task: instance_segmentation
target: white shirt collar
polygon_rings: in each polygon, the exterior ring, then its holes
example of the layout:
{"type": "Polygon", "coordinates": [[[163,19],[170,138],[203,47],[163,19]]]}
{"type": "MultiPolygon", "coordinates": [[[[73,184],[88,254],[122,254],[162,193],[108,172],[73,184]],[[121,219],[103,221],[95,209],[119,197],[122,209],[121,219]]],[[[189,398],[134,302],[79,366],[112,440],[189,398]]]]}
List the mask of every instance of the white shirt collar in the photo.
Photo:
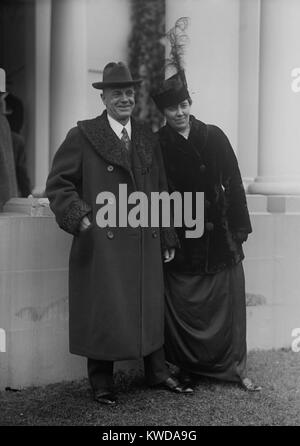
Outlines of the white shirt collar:
{"type": "Polygon", "coordinates": [[[125,127],[126,130],[130,140],[131,138],[131,119],[129,119],[126,125],[124,126],[113,118],[107,113],[107,117],[110,125],[112,129],[120,140],[122,137],[122,131],[124,127],[125,127]]]}

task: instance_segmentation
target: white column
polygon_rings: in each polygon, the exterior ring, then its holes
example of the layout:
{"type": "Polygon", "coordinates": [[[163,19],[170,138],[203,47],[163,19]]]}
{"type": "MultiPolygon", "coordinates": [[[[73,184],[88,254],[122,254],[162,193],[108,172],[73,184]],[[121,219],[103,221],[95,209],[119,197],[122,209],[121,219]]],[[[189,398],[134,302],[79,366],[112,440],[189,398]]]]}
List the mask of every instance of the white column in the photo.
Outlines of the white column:
{"type": "Polygon", "coordinates": [[[261,6],[260,79],[259,116],[259,141],[258,176],[249,187],[249,192],[257,194],[289,195],[300,194],[300,93],[292,90],[292,83],[293,79],[291,75],[293,69],[300,66],[299,44],[300,40],[300,0],[291,0],[283,2],[282,0],[262,0],[261,6]]]}
{"type": "Polygon", "coordinates": [[[37,194],[44,192],[46,179],[49,171],[49,100],[50,74],[50,39],[51,17],[51,0],[40,0],[35,3],[35,77],[36,80],[35,85],[35,175],[35,182],[34,193],[37,194]]]}
{"type": "MultiPolygon", "coordinates": [[[[24,81],[19,81],[16,85],[20,82],[23,89],[21,97],[24,104],[24,124],[23,133],[26,143],[26,157],[28,173],[31,180],[34,179],[35,173],[35,96],[36,92],[35,87],[35,35],[33,31],[35,24],[35,2],[27,2],[24,6],[24,24],[25,28],[24,43],[24,56],[20,59],[24,61],[24,81]]],[[[18,58],[18,55],[14,56],[18,58]]]]}
{"type": "Polygon", "coordinates": [[[239,63],[239,0],[166,0],[166,30],[170,29],[179,17],[186,16],[191,17],[190,26],[187,31],[190,41],[186,57],[186,74],[190,93],[193,101],[192,112],[197,118],[207,123],[215,124],[221,127],[229,138],[235,151],[237,147],[238,99],[239,63]]]}
{"type": "Polygon", "coordinates": [[[257,174],[258,142],[259,77],[259,43],[260,21],[260,0],[242,0],[240,3],[240,21],[239,44],[239,95],[238,118],[238,160],[244,184],[248,184],[253,181],[257,174]]]}
{"type": "Polygon", "coordinates": [[[52,0],[51,39],[51,48],[50,115],[50,159],[52,159],[54,154],[65,137],[67,132],[70,128],[75,126],[78,120],[86,118],[87,61],[86,49],[87,33],[86,0],[52,0]]]}

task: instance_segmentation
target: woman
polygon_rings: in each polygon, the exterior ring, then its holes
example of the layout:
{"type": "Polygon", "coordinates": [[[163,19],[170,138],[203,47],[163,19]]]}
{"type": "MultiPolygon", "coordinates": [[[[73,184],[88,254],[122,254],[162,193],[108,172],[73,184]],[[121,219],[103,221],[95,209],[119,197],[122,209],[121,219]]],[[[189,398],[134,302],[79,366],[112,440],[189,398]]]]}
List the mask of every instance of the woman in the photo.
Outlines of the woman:
{"type": "Polygon", "coordinates": [[[220,128],[203,123],[190,114],[191,101],[187,88],[184,72],[180,72],[165,81],[158,92],[153,95],[154,102],[166,118],[166,125],[159,130],[159,135],[170,191],[187,192],[204,192],[205,200],[204,219],[205,223],[204,234],[199,238],[185,238],[186,227],[177,228],[181,246],[177,252],[174,260],[166,265],[166,318],[165,347],[167,360],[180,368],[181,378],[190,383],[193,375],[203,375],[229,381],[238,382],[245,390],[252,391],[261,390],[246,375],[246,317],[244,273],[242,264],[243,256],[242,244],[252,231],[244,190],[238,165],[234,152],[227,138],[220,128]]]}

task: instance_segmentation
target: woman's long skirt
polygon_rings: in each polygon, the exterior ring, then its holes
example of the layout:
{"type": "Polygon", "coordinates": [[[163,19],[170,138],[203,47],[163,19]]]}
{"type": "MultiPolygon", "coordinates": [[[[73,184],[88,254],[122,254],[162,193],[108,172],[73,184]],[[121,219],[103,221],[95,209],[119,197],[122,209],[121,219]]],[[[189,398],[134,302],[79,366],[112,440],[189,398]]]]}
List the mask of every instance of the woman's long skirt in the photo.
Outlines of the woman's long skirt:
{"type": "Polygon", "coordinates": [[[203,375],[227,381],[238,382],[246,376],[246,359],[247,355],[246,340],[246,314],[244,273],[242,263],[238,264],[213,275],[188,275],[170,271],[166,271],[166,310],[165,333],[165,349],[167,361],[178,366],[182,370],[198,375],[203,375]]]}

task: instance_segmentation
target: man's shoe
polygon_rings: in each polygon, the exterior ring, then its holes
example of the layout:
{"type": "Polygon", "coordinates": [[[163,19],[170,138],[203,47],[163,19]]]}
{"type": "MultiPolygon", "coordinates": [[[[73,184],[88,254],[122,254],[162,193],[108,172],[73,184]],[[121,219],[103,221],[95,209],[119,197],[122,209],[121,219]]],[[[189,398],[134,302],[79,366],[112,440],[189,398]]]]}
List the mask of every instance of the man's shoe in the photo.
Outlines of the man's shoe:
{"type": "Polygon", "coordinates": [[[96,391],[94,393],[94,400],[99,403],[107,405],[115,405],[117,402],[117,398],[115,394],[115,393],[110,392],[96,391]]]}
{"type": "Polygon", "coordinates": [[[181,384],[177,380],[170,376],[166,380],[159,384],[158,383],[158,387],[160,387],[166,390],[168,390],[177,393],[191,394],[194,392],[192,388],[181,384]]]}
{"type": "Polygon", "coordinates": [[[262,387],[254,384],[249,378],[245,378],[241,380],[241,386],[245,391],[252,392],[258,392],[262,390],[262,387]]]}

